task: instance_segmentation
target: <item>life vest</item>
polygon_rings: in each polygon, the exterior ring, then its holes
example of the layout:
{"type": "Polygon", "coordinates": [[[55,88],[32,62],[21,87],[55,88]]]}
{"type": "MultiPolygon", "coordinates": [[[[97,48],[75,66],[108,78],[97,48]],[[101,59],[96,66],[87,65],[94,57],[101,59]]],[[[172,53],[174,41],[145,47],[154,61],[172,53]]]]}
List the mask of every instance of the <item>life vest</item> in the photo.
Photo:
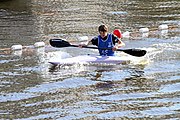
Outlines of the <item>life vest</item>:
{"type": "Polygon", "coordinates": [[[105,39],[104,41],[99,34],[98,39],[98,49],[99,47],[98,51],[99,49],[99,54],[102,56],[114,56],[114,51],[112,49],[114,46],[112,39],[112,34],[108,34],[107,37],[106,41],[105,39]]]}

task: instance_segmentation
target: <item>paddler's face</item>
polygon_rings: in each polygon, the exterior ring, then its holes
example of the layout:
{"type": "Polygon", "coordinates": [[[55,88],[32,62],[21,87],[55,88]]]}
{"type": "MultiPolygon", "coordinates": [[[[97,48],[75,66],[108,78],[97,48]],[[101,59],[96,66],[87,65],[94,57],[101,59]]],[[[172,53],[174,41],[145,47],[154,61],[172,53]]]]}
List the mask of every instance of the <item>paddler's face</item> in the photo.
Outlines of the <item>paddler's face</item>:
{"type": "Polygon", "coordinates": [[[103,38],[107,36],[107,32],[105,31],[101,31],[99,32],[101,37],[103,38]]]}

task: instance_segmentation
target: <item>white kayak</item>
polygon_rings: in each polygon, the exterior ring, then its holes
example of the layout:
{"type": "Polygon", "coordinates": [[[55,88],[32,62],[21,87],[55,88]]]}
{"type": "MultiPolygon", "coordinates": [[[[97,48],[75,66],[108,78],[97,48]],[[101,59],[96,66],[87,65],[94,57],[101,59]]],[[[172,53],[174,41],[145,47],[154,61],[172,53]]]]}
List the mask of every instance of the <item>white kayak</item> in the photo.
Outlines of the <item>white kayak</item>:
{"type": "Polygon", "coordinates": [[[99,63],[114,64],[126,64],[130,63],[130,59],[127,57],[111,56],[101,56],[85,55],[81,55],[79,56],[73,57],[62,59],[55,60],[51,60],[48,62],[54,65],[69,64],[80,64],[95,63],[99,63]]]}

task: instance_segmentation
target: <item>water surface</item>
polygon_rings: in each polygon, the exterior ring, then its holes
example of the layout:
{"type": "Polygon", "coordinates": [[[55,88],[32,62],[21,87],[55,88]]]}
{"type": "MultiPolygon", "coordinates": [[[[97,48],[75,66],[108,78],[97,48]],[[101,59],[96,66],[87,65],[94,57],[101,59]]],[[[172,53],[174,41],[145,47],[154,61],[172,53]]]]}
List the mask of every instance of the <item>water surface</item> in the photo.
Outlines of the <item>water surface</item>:
{"type": "MultiPolygon", "coordinates": [[[[111,1],[101,0],[95,0],[91,1],[83,0],[70,0],[63,1],[51,0],[25,0],[0,0],[0,42],[0,114],[0,119],[95,119],[178,119],[180,110],[180,48],[180,31],[179,26],[180,14],[179,10],[180,2],[177,0],[170,1],[164,0],[153,0],[149,1],[141,0],[115,0],[111,1]],[[72,56],[88,54],[97,54],[97,50],[73,48],[66,48],[56,49],[49,46],[48,40],[52,38],[62,38],[77,45],[80,42],[79,37],[84,36],[92,37],[97,35],[97,27],[103,23],[108,24],[110,33],[117,28],[124,32],[128,31],[131,32],[131,38],[122,40],[126,43],[126,48],[137,48],[144,49],[148,51],[147,55],[141,58],[130,56],[129,57],[133,62],[127,65],[122,65],[92,64],[86,65],[76,64],[71,66],[63,65],[55,68],[47,62],[53,57],[65,58],[72,56]],[[20,51],[13,52],[7,49],[16,44],[24,45],[29,47],[20,51]],[[45,48],[35,49],[31,46],[38,41],[43,41],[47,44],[45,48]],[[151,31],[147,34],[142,34],[137,31],[143,27],[148,27],[151,31]],[[160,31],[157,26],[164,24],[169,26],[169,30],[160,31]]],[[[121,56],[127,56],[127,54],[118,52],[117,54],[121,56]]]]}

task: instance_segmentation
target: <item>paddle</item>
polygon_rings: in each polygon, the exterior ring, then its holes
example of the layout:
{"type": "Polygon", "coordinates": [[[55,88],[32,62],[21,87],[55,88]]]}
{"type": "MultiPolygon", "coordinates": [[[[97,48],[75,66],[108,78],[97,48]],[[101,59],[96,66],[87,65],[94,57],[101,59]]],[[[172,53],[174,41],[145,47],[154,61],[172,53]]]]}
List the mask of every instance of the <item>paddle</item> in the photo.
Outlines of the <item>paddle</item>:
{"type": "MultiPolygon", "coordinates": [[[[52,39],[49,41],[51,46],[60,48],[63,47],[79,47],[79,45],[72,45],[68,42],[64,40],[60,39],[52,39]]],[[[128,54],[134,56],[140,57],[145,55],[146,54],[146,50],[136,49],[117,49],[117,51],[123,51],[123,52],[128,54]]],[[[99,49],[99,48],[95,47],[85,46],[81,46],[84,48],[99,49]]],[[[107,49],[105,48],[100,48],[102,49],[107,49]]]]}

